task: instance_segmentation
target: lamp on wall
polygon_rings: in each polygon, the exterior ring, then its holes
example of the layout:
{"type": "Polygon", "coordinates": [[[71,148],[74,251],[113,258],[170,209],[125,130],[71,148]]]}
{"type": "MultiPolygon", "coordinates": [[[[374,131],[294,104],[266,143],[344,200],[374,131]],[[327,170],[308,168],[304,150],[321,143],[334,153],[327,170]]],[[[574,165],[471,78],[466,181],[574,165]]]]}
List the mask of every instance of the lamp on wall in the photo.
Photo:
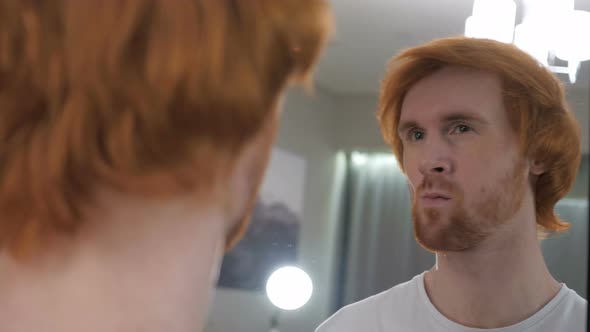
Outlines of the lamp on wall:
{"type": "Polygon", "coordinates": [[[518,47],[528,53],[553,72],[568,75],[571,83],[575,83],[578,70],[581,62],[590,60],[590,43],[583,41],[588,39],[590,31],[590,12],[574,9],[574,0],[523,0],[523,22],[515,26],[516,10],[516,3],[512,0],[474,0],[473,14],[465,20],[465,35],[469,37],[492,39],[507,43],[513,43],[518,47]],[[567,66],[555,66],[556,58],[567,62],[567,66]]]}
{"type": "MultiPolygon", "coordinates": [[[[298,309],[304,306],[309,300],[313,292],[313,286],[312,281],[308,274],[303,270],[297,267],[291,266],[286,266],[278,269],[272,273],[267,282],[266,287],[267,296],[273,305],[279,309],[289,311],[298,309]]],[[[270,328],[270,332],[279,332],[278,316],[280,311],[278,309],[271,319],[270,328]]]]}

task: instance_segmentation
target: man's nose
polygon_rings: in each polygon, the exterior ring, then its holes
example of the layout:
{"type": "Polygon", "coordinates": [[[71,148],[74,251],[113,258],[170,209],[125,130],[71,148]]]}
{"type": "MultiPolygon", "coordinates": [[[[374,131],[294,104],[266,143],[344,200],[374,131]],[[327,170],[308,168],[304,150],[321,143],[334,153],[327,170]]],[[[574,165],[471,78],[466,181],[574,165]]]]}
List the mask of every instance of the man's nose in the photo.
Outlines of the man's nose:
{"type": "Polygon", "coordinates": [[[431,146],[422,151],[423,152],[419,168],[421,173],[425,175],[443,175],[450,174],[453,170],[453,166],[450,151],[439,143],[435,146],[431,146]]]}

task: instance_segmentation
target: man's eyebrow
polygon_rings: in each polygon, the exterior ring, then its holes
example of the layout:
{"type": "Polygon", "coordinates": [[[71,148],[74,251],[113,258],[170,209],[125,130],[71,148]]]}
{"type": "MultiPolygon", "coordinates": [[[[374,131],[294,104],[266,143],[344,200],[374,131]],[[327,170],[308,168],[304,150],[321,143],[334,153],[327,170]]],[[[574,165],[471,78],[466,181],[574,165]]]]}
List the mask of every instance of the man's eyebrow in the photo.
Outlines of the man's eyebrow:
{"type": "Polygon", "coordinates": [[[405,121],[400,123],[397,130],[398,134],[401,134],[411,128],[418,127],[418,124],[414,121],[405,121]]]}
{"type": "MultiPolygon", "coordinates": [[[[487,121],[478,116],[469,113],[463,112],[456,112],[452,113],[446,114],[440,119],[445,123],[458,121],[475,122],[482,124],[487,124],[487,121]]],[[[410,128],[419,127],[416,121],[411,120],[409,121],[405,121],[400,123],[398,127],[398,135],[404,132],[410,128]]]]}
{"type": "Polygon", "coordinates": [[[446,114],[442,119],[443,122],[450,122],[459,121],[476,122],[482,124],[487,124],[487,121],[486,121],[479,116],[473,114],[462,112],[456,112],[458,113],[454,113],[446,114]]]}

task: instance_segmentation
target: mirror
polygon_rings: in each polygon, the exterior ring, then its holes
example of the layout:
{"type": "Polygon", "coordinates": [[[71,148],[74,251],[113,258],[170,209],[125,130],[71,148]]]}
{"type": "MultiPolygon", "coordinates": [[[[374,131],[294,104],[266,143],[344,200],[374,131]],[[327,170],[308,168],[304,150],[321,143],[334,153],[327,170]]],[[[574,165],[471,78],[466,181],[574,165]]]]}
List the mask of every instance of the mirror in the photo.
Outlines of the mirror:
{"type": "MultiPolygon", "coordinates": [[[[319,325],[344,306],[385,291],[431,268],[435,263],[435,256],[416,242],[412,228],[411,200],[407,181],[390,149],[383,139],[375,116],[380,86],[389,59],[403,49],[416,46],[438,38],[466,34],[485,34],[505,36],[505,30],[487,25],[485,16],[478,15],[473,0],[433,1],[338,0],[331,3],[336,16],[336,34],[322,59],[315,76],[314,94],[310,95],[298,89],[290,90],[286,98],[279,136],[248,234],[239,245],[225,257],[206,332],[314,331],[319,325]],[[277,310],[267,296],[265,287],[273,270],[286,265],[296,266],[308,274],[313,284],[313,294],[303,306],[295,310],[277,310]]],[[[543,256],[550,272],[558,282],[564,283],[582,297],[587,299],[589,119],[590,107],[590,61],[564,60],[551,53],[545,54],[541,43],[548,39],[529,29],[536,20],[524,18],[546,9],[534,7],[534,1],[508,1],[508,12],[514,11],[501,23],[510,28],[517,27],[514,38],[518,45],[544,61],[564,84],[569,105],[582,130],[582,158],[573,188],[554,208],[561,218],[571,223],[571,230],[540,242],[543,256]]],[[[577,41],[581,51],[590,44],[590,29],[576,31],[575,37],[583,32],[585,38],[577,41]]],[[[570,1],[576,10],[590,12],[590,0],[570,1]]],[[[574,38],[559,27],[546,32],[550,34],[561,33],[561,39],[574,38]]],[[[562,53],[573,52],[571,48],[562,45],[562,53]]]]}

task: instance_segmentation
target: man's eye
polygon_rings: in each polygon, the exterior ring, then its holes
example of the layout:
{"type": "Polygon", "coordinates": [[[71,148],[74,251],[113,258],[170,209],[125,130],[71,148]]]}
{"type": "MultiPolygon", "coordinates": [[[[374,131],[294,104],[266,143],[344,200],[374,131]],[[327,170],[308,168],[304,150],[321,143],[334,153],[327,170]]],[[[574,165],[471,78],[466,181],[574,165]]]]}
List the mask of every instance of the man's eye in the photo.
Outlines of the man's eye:
{"type": "Polygon", "coordinates": [[[409,139],[412,141],[416,141],[424,138],[424,133],[418,130],[411,130],[409,134],[409,139]]]}
{"type": "Polygon", "coordinates": [[[458,125],[454,127],[452,133],[462,133],[466,132],[471,131],[471,128],[469,126],[465,125],[458,125]]]}

